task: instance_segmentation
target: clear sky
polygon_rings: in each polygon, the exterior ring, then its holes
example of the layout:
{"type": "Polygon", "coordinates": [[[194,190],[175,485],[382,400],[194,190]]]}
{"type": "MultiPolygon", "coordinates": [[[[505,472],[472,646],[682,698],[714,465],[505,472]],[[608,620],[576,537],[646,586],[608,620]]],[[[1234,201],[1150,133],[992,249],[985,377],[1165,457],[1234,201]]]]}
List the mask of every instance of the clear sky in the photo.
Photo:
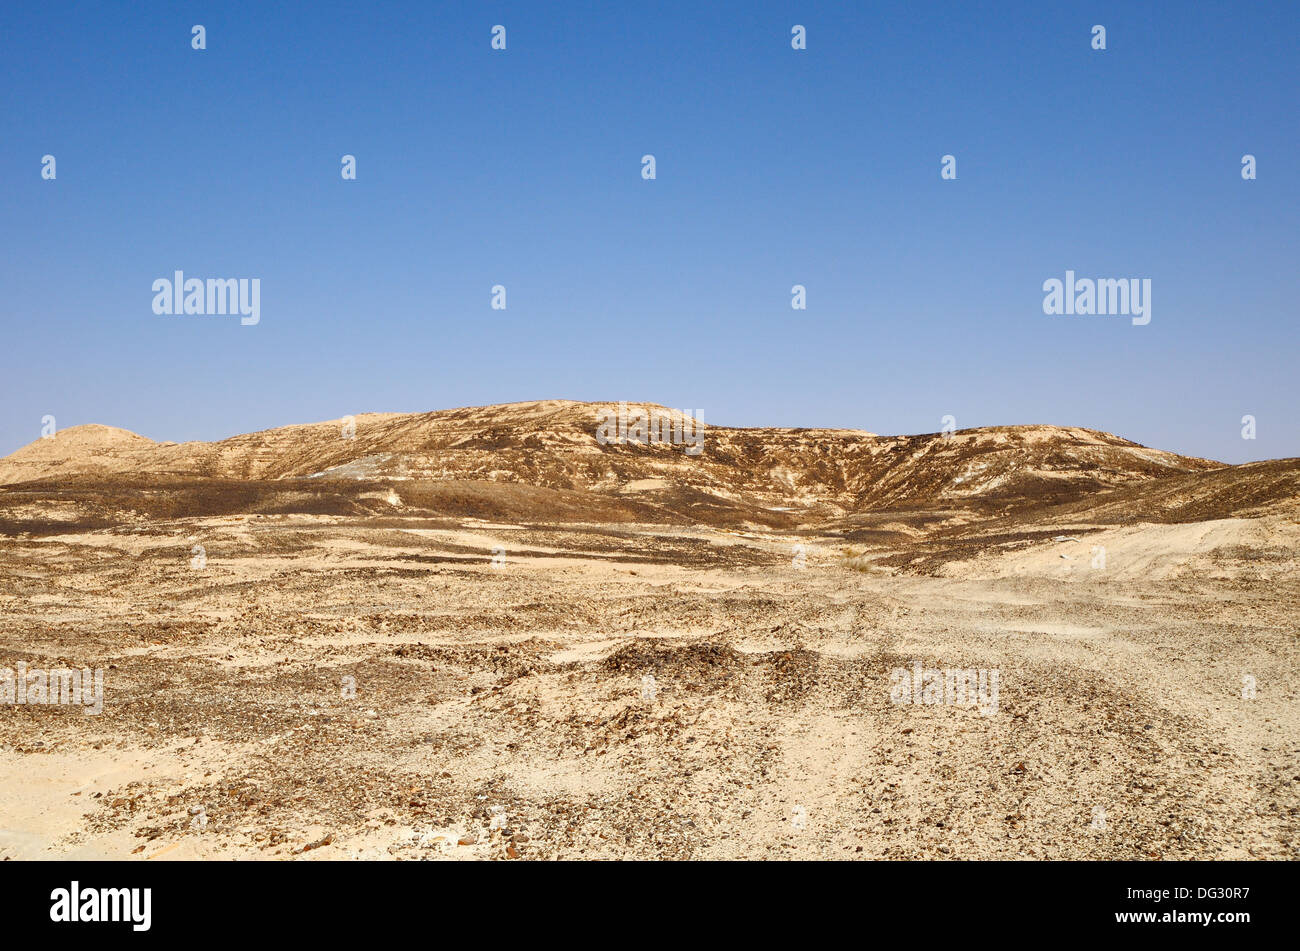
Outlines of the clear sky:
{"type": "Polygon", "coordinates": [[[0,353],[0,454],[37,439],[47,413],[62,427],[97,421],[165,440],[205,439],[370,411],[414,411],[542,398],[649,401],[695,410],[715,425],[849,426],[886,434],[938,431],[949,413],[960,427],[1045,422],[1102,429],[1161,448],[1230,461],[1300,455],[1300,121],[1300,2],[1194,2],[777,2],[59,3],[0,4],[0,353]],[[190,277],[261,279],[261,320],[154,315],[152,283],[181,269],[190,277]],[[1152,280],[1151,320],[1043,315],[1044,280],[1080,276],[1152,280]],[[791,309],[792,285],[807,286],[807,310],[791,309]],[[1241,157],[1256,155],[1258,179],[1242,180],[1241,157]],[[340,177],[342,155],[356,155],[357,180],[340,177]],[[940,179],[942,155],[956,156],[957,179],[940,179]],[[489,307],[494,284],[507,287],[507,310],[489,307]],[[507,50],[490,49],[493,25],[506,26],[507,50]],[[1243,415],[1257,417],[1257,440],[1241,439],[1243,415]],[[1106,26],[1106,51],[1091,49],[1093,24],[1106,26]],[[641,156],[655,155],[657,179],[642,180],[641,156]],[[793,25],[806,26],[807,50],[791,49],[793,25]],[[205,25],[207,49],[191,49],[192,25],[205,25]],[[41,178],[43,155],[56,156],[56,179],[41,178]]]}

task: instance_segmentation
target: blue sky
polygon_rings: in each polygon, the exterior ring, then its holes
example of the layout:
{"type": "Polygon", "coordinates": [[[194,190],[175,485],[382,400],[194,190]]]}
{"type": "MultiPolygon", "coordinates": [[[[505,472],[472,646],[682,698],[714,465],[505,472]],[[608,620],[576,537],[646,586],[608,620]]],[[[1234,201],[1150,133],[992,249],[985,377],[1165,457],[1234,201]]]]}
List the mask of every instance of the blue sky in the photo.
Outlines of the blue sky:
{"type": "Polygon", "coordinates": [[[259,3],[5,4],[0,10],[4,94],[0,99],[1,454],[37,439],[46,413],[62,427],[99,421],[165,440],[205,439],[370,411],[413,411],[541,398],[647,401],[696,410],[715,425],[849,426],[887,434],[937,431],[950,413],[960,427],[1045,422],[1105,429],[1153,446],[1230,461],[1300,455],[1300,394],[1296,366],[1300,293],[1300,4],[1293,2],[909,2],[263,4],[259,3]],[[261,278],[261,322],[153,314],[151,282],[179,269],[188,276],[261,278]],[[1151,279],[1152,319],[1044,316],[1042,283],[1069,269],[1081,276],[1151,279]],[[341,180],[341,155],[357,156],[357,181],[341,180]],[[807,311],[791,310],[791,285],[807,286],[807,311]],[[942,155],[957,156],[957,180],[940,180],[942,155]],[[807,27],[808,50],[790,49],[792,25],[807,27]],[[507,311],[490,309],[492,285],[507,287],[507,311]],[[1090,49],[1092,25],[1107,26],[1107,50],[1090,49]],[[1241,180],[1244,153],[1257,156],[1258,180],[1241,180]],[[207,50],[191,50],[191,25],[206,26],[207,50]],[[490,29],[507,26],[507,50],[492,51],[490,29]],[[640,178],[644,153],[656,155],[657,180],[640,178]],[[57,180],[41,179],[42,155],[56,156],[57,180]],[[1240,438],[1244,414],[1257,417],[1257,440],[1240,438]]]}

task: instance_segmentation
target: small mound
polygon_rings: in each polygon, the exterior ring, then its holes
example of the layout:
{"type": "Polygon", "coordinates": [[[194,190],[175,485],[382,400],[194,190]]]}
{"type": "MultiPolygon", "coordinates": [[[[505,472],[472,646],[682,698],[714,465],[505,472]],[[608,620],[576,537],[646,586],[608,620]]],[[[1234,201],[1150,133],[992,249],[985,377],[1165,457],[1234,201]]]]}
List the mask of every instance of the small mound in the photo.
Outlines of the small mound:
{"type": "Polygon", "coordinates": [[[742,657],[729,643],[707,640],[680,641],[649,638],[640,638],[616,649],[601,661],[601,667],[612,672],[687,674],[696,677],[706,677],[729,673],[744,663],[742,657]]]}
{"type": "Polygon", "coordinates": [[[153,441],[128,430],[100,424],[86,424],[59,430],[51,437],[43,437],[21,448],[6,458],[9,463],[37,458],[45,460],[62,457],[74,462],[79,453],[95,453],[123,449],[129,450],[150,448],[155,445],[153,441]]]}
{"type": "Polygon", "coordinates": [[[0,484],[36,479],[52,475],[109,470],[114,471],[129,467],[157,445],[152,440],[124,429],[98,424],[87,424],[60,430],[50,436],[38,439],[0,460],[0,484]]]}
{"type": "Polygon", "coordinates": [[[766,696],[767,703],[775,704],[800,700],[816,686],[822,657],[818,652],[799,646],[759,654],[755,659],[756,667],[768,677],[766,696]]]}

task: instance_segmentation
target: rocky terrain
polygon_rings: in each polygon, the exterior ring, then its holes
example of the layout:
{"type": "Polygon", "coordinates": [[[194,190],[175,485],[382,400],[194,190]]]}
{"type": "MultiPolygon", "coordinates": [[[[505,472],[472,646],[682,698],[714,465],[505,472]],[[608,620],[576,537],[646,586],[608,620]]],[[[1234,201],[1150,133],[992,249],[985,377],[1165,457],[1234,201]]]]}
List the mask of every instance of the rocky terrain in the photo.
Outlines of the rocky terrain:
{"type": "Polygon", "coordinates": [[[705,428],[699,456],[679,444],[600,444],[597,421],[618,405],[551,401],[410,415],[375,414],[200,443],[161,443],[103,425],[70,428],[0,461],[0,666],[102,668],[104,711],[0,702],[0,858],[82,857],[499,860],[598,858],[1293,858],[1300,843],[1300,733],[1297,729],[1300,459],[1231,466],[1143,447],[1103,432],[1022,425],[895,438],[845,430],[705,428]],[[996,708],[961,702],[899,702],[897,678],[916,667],[997,673],[996,708]]]}

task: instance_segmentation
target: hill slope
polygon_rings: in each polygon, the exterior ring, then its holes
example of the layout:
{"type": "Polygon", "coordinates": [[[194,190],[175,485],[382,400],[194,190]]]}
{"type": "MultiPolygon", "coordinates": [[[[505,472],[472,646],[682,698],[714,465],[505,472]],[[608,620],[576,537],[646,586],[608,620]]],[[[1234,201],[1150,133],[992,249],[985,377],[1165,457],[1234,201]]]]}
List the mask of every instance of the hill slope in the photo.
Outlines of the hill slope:
{"type": "MultiPolygon", "coordinates": [[[[1220,464],[1143,447],[1113,435],[1085,429],[1049,426],[994,427],[939,434],[888,437],[857,430],[702,427],[702,451],[692,456],[683,442],[605,443],[597,439],[597,424],[619,404],[553,400],[410,414],[367,414],[343,421],[288,426],[214,442],[160,443],[104,426],[78,426],[20,449],[0,462],[0,484],[137,479],[267,481],[305,480],[410,483],[417,485],[452,482],[509,483],[565,492],[594,493],[671,512],[706,505],[784,512],[820,519],[853,512],[914,507],[972,509],[996,513],[1029,504],[1060,504],[1088,497],[1099,491],[1224,468],[1220,464]]],[[[639,405],[679,425],[680,414],[653,404],[639,405]]]]}

